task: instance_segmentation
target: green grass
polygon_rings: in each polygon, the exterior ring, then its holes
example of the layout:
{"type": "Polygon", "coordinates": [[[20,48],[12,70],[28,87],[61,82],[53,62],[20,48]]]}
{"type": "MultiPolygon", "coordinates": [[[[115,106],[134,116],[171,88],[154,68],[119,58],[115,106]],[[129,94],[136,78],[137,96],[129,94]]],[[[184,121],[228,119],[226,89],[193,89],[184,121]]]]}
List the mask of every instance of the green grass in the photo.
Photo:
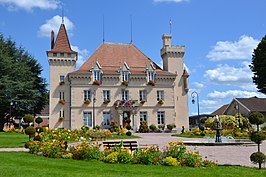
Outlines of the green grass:
{"type": "Polygon", "coordinates": [[[0,132],[0,148],[5,148],[20,147],[24,147],[25,142],[28,141],[28,135],[17,133],[12,133],[0,132]]]}
{"type": "Polygon", "coordinates": [[[141,137],[133,135],[129,136],[125,135],[119,135],[116,134],[112,135],[112,137],[106,139],[132,139],[139,138],[141,137]]]}
{"type": "Polygon", "coordinates": [[[51,159],[34,155],[28,153],[18,152],[0,152],[1,166],[0,164],[1,177],[15,177],[19,176],[32,177],[40,176],[51,177],[55,176],[60,177],[71,177],[76,176],[81,177],[85,176],[104,177],[104,176],[113,177],[123,176],[130,177],[157,177],[168,176],[175,177],[173,176],[192,177],[202,177],[200,176],[209,177],[239,177],[248,176],[265,177],[266,173],[266,169],[260,170],[254,168],[235,166],[219,166],[212,168],[202,168],[182,167],[154,166],[152,165],[148,166],[142,165],[120,164],[109,164],[98,161],[80,161],[65,159],[51,159]]]}

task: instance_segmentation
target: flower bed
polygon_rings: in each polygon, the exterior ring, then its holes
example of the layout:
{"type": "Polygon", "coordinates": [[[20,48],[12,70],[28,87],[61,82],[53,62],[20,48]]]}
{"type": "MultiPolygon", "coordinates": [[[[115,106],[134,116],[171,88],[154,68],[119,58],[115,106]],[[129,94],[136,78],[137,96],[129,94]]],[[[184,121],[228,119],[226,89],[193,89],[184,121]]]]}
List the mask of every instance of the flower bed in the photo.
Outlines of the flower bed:
{"type": "MultiPolygon", "coordinates": [[[[164,151],[160,150],[159,146],[155,146],[147,147],[142,149],[138,149],[133,152],[123,146],[123,141],[121,141],[120,145],[111,149],[107,149],[106,147],[102,147],[102,144],[94,141],[83,141],[78,145],[69,147],[67,144],[67,141],[74,140],[78,141],[80,136],[86,137],[97,131],[93,130],[83,129],[79,131],[77,130],[72,131],[64,129],[58,130],[58,129],[40,133],[38,136],[40,136],[40,141],[30,141],[25,144],[25,147],[29,148],[30,153],[51,158],[62,158],[78,160],[89,160],[94,159],[106,162],[107,163],[130,163],[134,164],[157,165],[179,166],[200,167],[212,167],[216,165],[214,162],[207,160],[203,160],[201,156],[197,153],[199,152],[186,151],[186,146],[181,142],[170,142],[164,151]]],[[[96,133],[101,132],[106,134],[106,136],[110,136],[108,131],[103,131],[101,130],[96,133]]]]}

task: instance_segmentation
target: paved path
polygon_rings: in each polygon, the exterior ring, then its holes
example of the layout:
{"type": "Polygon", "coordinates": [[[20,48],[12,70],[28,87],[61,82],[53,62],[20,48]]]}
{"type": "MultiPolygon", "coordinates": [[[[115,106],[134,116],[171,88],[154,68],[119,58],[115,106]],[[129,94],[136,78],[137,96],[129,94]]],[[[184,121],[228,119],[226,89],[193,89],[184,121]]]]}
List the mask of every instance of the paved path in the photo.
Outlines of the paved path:
{"type": "MultiPolygon", "coordinates": [[[[249,159],[249,158],[252,153],[257,151],[257,146],[255,145],[239,145],[237,146],[187,146],[187,149],[194,150],[199,151],[203,158],[207,157],[210,160],[216,161],[219,164],[228,164],[246,166],[258,166],[253,164],[252,164],[249,159]]],[[[153,145],[157,145],[161,147],[162,149],[169,143],[167,142],[175,141],[173,142],[180,141],[199,141],[202,139],[194,138],[190,138],[174,137],[170,135],[172,134],[166,133],[136,133],[135,135],[142,137],[143,138],[136,139],[138,142],[140,146],[153,145]]],[[[0,151],[20,151],[27,152],[28,150],[29,149],[21,148],[0,148],[0,151]]],[[[261,145],[261,150],[265,155],[266,153],[266,141],[264,141],[261,145]]]]}

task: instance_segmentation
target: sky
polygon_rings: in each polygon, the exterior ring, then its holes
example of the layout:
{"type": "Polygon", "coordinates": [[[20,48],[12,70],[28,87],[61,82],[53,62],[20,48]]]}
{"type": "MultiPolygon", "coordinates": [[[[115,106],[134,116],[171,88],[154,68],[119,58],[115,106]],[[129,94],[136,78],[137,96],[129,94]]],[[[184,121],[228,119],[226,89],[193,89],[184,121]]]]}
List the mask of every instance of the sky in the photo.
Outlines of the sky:
{"type": "Polygon", "coordinates": [[[191,94],[194,90],[198,93],[200,114],[211,113],[223,105],[231,102],[233,98],[266,97],[257,91],[256,87],[252,82],[252,73],[249,67],[254,49],[266,33],[265,9],[266,5],[266,0],[91,0],[87,1],[81,0],[0,0],[0,31],[6,38],[10,37],[31,54],[43,67],[42,75],[49,83],[49,66],[46,53],[50,48],[50,33],[53,29],[57,34],[63,15],[72,49],[78,52],[79,56],[77,68],[103,43],[103,37],[106,42],[115,42],[128,43],[132,40],[134,45],[161,67],[162,63],[160,52],[162,45],[162,34],[170,33],[170,19],[171,21],[172,44],[185,47],[184,63],[189,73],[189,115],[197,115],[197,104],[192,104],[191,94]]]}

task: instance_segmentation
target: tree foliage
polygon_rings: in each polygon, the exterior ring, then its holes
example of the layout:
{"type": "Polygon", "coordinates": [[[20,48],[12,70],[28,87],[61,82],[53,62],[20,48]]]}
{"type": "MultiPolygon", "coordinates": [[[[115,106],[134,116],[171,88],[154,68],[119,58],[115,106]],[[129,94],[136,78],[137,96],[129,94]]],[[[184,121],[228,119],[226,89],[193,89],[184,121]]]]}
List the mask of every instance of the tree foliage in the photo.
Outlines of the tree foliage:
{"type": "Polygon", "coordinates": [[[262,113],[258,112],[252,112],[248,117],[249,120],[251,124],[259,125],[264,123],[264,117],[262,113]]]}
{"type": "Polygon", "coordinates": [[[259,92],[266,94],[266,56],[266,36],[264,36],[261,41],[256,48],[253,53],[252,62],[250,66],[251,69],[253,73],[254,74],[252,78],[254,83],[257,85],[257,88],[259,92]]]}
{"type": "Polygon", "coordinates": [[[9,115],[10,107],[11,109],[12,116],[22,116],[27,113],[34,114],[40,113],[43,107],[47,102],[47,97],[45,97],[46,93],[47,93],[46,86],[47,85],[45,79],[41,77],[42,68],[40,64],[26,51],[21,47],[17,47],[15,42],[9,38],[5,40],[4,35],[0,34],[0,97],[0,131],[2,131],[4,124],[10,116],[9,115]]]}

